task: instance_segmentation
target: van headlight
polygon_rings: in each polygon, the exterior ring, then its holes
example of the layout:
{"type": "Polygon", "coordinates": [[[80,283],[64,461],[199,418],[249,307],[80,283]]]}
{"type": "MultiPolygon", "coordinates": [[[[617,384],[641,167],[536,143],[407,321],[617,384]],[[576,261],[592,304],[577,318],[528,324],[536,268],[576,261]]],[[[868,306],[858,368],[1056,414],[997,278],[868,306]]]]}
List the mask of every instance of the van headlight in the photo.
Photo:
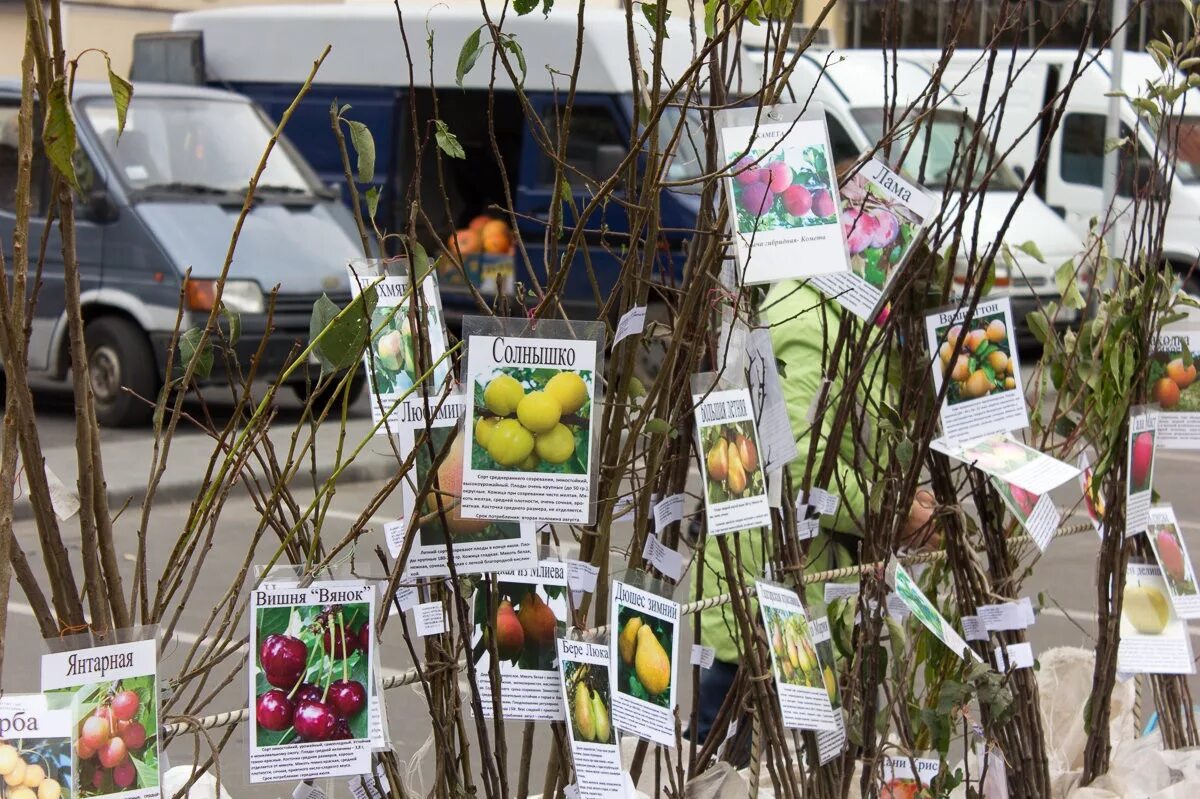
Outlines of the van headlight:
{"type": "MultiPolygon", "coordinates": [[[[262,314],[265,309],[265,300],[262,290],[255,280],[227,280],[221,293],[221,301],[231,310],[246,314],[262,314]]],[[[185,289],[186,303],[189,311],[211,311],[216,300],[218,281],[187,279],[185,289]]]]}

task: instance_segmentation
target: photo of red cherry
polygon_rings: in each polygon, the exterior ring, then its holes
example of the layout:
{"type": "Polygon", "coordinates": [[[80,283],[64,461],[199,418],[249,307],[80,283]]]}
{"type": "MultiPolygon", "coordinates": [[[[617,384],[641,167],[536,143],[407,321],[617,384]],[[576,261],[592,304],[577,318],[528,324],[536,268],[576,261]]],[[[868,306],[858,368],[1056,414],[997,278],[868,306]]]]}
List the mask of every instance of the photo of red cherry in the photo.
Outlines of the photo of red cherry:
{"type": "Polygon", "coordinates": [[[369,650],[370,642],[369,606],[364,602],[344,605],[269,607],[256,610],[257,657],[253,703],[257,746],[263,747],[367,738],[370,668],[369,650]]]}
{"type": "Polygon", "coordinates": [[[95,685],[80,706],[82,714],[76,723],[75,749],[80,797],[102,796],[123,791],[158,787],[157,719],[154,698],[157,687],[153,674],[95,685]]]}

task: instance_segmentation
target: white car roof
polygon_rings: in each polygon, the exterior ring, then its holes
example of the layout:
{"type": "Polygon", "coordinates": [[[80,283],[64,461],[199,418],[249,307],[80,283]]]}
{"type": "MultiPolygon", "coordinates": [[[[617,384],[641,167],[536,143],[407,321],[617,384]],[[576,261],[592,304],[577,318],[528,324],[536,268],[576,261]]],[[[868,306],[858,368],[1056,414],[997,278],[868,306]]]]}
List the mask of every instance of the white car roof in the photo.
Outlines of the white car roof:
{"type": "MultiPolygon", "coordinates": [[[[931,74],[927,69],[905,58],[901,50],[894,62],[890,54],[886,58],[882,52],[875,50],[836,50],[829,53],[827,73],[833,78],[851,106],[857,108],[881,108],[894,105],[898,108],[904,108],[922,95],[931,80],[931,74]]],[[[942,105],[958,103],[951,98],[939,98],[942,105]]]]}
{"type": "MultiPolygon", "coordinates": [[[[409,63],[400,35],[396,10],[390,3],[365,5],[257,6],[179,13],[172,20],[173,31],[203,31],[207,79],[213,81],[301,84],[308,76],[314,61],[328,43],[333,48],[314,80],[318,84],[386,86],[408,86],[409,63]]],[[[539,10],[520,18],[510,11],[501,30],[513,36],[523,50],[528,72],[524,85],[528,91],[566,90],[575,57],[578,10],[561,3],[545,18],[539,10]]],[[[416,85],[430,84],[428,37],[434,35],[433,85],[453,88],[460,51],[467,38],[485,22],[479,8],[401,4],[416,85]]],[[[608,8],[587,10],[577,89],[583,92],[626,93],[633,91],[624,11],[608,8]]],[[[691,38],[686,24],[671,19],[663,56],[663,73],[673,81],[692,61],[691,38]]],[[[491,78],[492,48],[488,45],[464,80],[464,88],[487,89],[491,78]]],[[[645,71],[650,72],[650,27],[641,13],[634,13],[634,28],[645,71]]],[[[496,87],[512,87],[502,65],[497,61],[496,87]]],[[[484,30],[482,42],[491,39],[484,30]]]]}

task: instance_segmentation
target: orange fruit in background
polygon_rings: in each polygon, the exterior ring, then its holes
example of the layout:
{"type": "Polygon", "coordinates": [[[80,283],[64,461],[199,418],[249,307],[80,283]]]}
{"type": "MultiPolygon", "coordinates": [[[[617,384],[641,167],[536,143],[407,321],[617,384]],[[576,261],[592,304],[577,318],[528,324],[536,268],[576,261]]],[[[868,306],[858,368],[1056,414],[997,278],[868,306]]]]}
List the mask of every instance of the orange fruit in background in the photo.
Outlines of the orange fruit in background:
{"type": "Polygon", "coordinates": [[[989,393],[993,386],[992,382],[988,378],[986,373],[982,369],[978,369],[967,379],[962,392],[963,396],[970,398],[976,398],[981,397],[989,393]]]}
{"type": "Polygon", "coordinates": [[[466,255],[477,253],[481,250],[481,238],[478,232],[468,229],[460,229],[450,236],[447,243],[451,251],[460,257],[466,255]]]}
{"type": "Polygon", "coordinates": [[[998,350],[989,353],[987,357],[989,365],[998,376],[1006,372],[1010,363],[1008,356],[1003,352],[998,350]]]}
{"type": "Polygon", "coordinates": [[[1152,393],[1154,398],[1164,410],[1174,407],[1179,402],[1181,394],[1180,388],[1176,381],[1169,377],[1162,377],[1154,385],[1152,393]]]}
{"type": "Polygon", "coordinates": [[[1196,379],[1197,371],[1195,364],[1184,367],[1183,362],[1181,358],[1176,358],[1168,363],[1166,367],[1166,374],[1181,390],[1187,388],[1196,379]]]}
{"type": "Polygon", "coordinates": [[[974,352],[986,340],[987,336],[985,330],[981,329],[975,329],[966,334],[965,345],[969,351],[974,352]]]}
{"type": "Polygon", "coordinates": [[[511,231],[506,223],[500,220],[490,220],[482,226],[480,233],[483,251],[492,254],[499,254],[508,252],[513,243],[511,231]]]}
{"type": "Polygon", "coordinates": [[[468,225],[468,229],[474,231],[479,232],[488,222],[493,221],[491,217],[485,214],[480,214],[471,219],[468,225]]]}
{"type": "Polygon", "coordinates": [[[909,781],[900,779],[895,779],[884,786],[880,795],[882,799],[915,799],[918,794],[917,784],[913,781],[909,781]]]}
{"type": "Polygon", "coordinates": [[[960,382],[964,381],[970,376],[969,365],[969,360],[967,355],[958,355],[955,364],[951,374],[952,379],[960,382]]]}

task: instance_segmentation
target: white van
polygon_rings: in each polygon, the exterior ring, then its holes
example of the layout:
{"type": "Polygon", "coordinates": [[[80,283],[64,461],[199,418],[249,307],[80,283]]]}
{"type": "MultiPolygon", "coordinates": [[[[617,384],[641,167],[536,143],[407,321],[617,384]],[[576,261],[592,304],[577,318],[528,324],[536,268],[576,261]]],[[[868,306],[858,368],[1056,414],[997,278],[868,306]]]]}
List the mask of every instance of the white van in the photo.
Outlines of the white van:
{"type": "MultiPolygon", "coordinates": [[[[1084,54],[1082,64],[1086,65],[1072,88],[1060,126],[1050,139],[1049,155],[1044,172],[1035,174],[1035,190],[1079,235],[1085,235],[1091,219],[1102,215],[1102,183],[1106,116],[1108,112],[1112,59],[1110,50],[1084,54]]],[[[1138,155],[1135,168],[1133,144],[1120,148],[1117,211],[1127,210],[1132,196],[1154,184],[1161,199],[1170,198],[1162,254],[1178,273],[1186,274],[1200,254],[1200,234],[1195,223],[1200,216],[1200,90],[1188,90],[1175,107],[1184,113],[1171,121],[1179,129],[1166,139],[1179,139],[1175,177],[1168,184],[1163,174],[1154,179],[1150,155],[1156,151],[1154,129],[1144,121],[1140,122],[1130,100],[1121,101],[1121,136],[1136,140],[1138,155]]],[[[1029,89],[1008,94],[999,130],[990,128],[999,151],[1012,150],[1006,161],[1013,167],[1031,172],[1047,127],[1039,123],[1038,114],[1066,84],[1078,54],[1073,50],[1016,51],[1013,84],[1029,89]]],[[[942,83],[970,108],[979,108],[986,69],[983,51],[956,51],[947,66],[942,83]]],[[[1163,75],[1149,54],[1126,54],[1122,72],[1122,90],[1131,98],[1145,93],[1147,82],[1161,80],[1163,75]]],[[[1003,86],[1007,84],[1012,53],[998,54],[987,108],[990,114],[1003,86]]],[[[910,51],[905,57],[920,59],[922,64],[935,64],[941,57],[941,51],[910,51]]],[[[1200,294],[1200,275],[1189,279],[1189,291],[1200,294]]],[[[1127,232],[1127,217],[1117,223],[1119,237],[1127,232]]]]}
{"type": "MultiPolygon", "coordinates": [[[[846,50],[829,53],[810,53],[801,57],[789,86],[797,102],[810,96],[825,106],[835,159],[852,158],[871,148],[884,134],[885,107],[904,108],[925,89],[932,77],[927,69],[902,57],[893,64],[877,51],[846,50]],[[885,75],[888,91],[892,91],[894,75],[897,97],[885,97],[885,75]]],[[[1054,279],[1054,268],[1081,251],[1081,238],[1038,198],[1028,193],[1016,208],[1005,235],[1015,261],[1015,274],[1008,275],[998,260],[995,295],[1007,293],[1012,299],[1014,318],[1023,323],[1026,314],[1041,303],[1059,299],[1054,279]],[[1035,242],[1044,256],[1043,264],[1015,248],[1026,240],[1035,242]]],[[[922,140],[912,147],[902,167],[911,176],[919,175],[923,153],[926,159],[923,186],[936,195],[941,195],[963,125],[962,106],[948,97],[934,113],[934,124],[921,127],[922,140]]],[[[977,254],[986,253],[1015,203],[1021,182],[1004,164],[993,175],[986,192],[967,207],[965,233],[973,236],[978,220],[977,254]]],[[[972,242],[969,238],[960,244],[958,271],[964,273],[972,242]]],[[[906,142],[897,139],[892,152],[900,154],[906,142]]],[[[1059,314],[1063,323],[1070,321],[1069,314],[1059,314]]],[[[958,193],[952,188],[951,203],[958,193]]]]}

